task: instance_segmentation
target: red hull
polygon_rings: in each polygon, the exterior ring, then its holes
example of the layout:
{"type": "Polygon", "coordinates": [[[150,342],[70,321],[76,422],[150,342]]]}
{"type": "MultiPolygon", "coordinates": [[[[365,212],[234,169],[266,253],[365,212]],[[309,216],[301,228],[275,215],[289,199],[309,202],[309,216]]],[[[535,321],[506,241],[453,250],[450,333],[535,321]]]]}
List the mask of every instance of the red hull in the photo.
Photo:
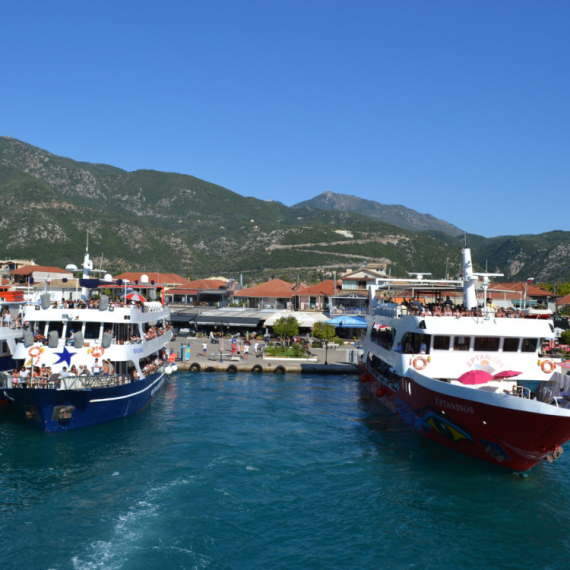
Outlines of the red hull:
{"type": "Polygon", "coordinates": [[[518,471],[526,471],[549,456],[556,458],[560,454],[559,447],[570,438],[570,418],[506,408],[449,396],[427,388],[408,378],[401,378],[395,391],[375,377],[373,373],[365,371],[361,379],[371,394],[390,410],[401,417],[405,423],[423,435],[454,450],[479,459],[518,471]]]}

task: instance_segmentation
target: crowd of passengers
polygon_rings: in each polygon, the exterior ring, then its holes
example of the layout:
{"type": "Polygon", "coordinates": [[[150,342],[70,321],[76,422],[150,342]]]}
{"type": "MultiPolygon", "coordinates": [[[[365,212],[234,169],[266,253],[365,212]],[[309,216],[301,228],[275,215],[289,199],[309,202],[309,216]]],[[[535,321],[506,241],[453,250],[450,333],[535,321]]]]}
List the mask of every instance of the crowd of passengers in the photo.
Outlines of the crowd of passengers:
{"type": "MultiPolygon", "coordinates": [[[[166,325],[165,327],[151,326],[144,332],[144,336],[145,340],[149,341],[161,336],[165,334],[171,328],[170,325],[166,325]]],[[[143,340],[139,336],[132,334],[129,339],[132,344],[140,344],[143,340]]],[[[105,332],[110,332],[109,330],[105,332]]]]}
{"type": "Polygon", "coordinates": [[[6,327],[13,329],[18,329],[22,327],[22,318],[21,313],[15,317],[12,314],[9,308],[6,307],[2,309],[0,314],[1,326],[6,327]]]}
{"type": "MultiPolygon", "coordinates": [[[[51,367],[45,365],[45,364],[16,368],[12,371],[12,383],[13,387],[29,388],[37,388],[60,387],[62,378],[71,377],[92,376],[111,377],[115,377],[115,369],[113,364],[110,359],[104,360],[100,363],[97,357],[91,369],[86,365],[79,365],[79,368],[73,365],[68,369],[65,365],[62,369],[61,373],[53,373],[51,367]]],[[[150,357],[140,362],[144,377],[156,372],[163,362],[158,356],[154,358],[150,357]]],[[[117,375],[115,381],[116,385],[123,384],[138,380],[139,376],[135,368],[132,368],[127,375],[117,375]]]]}
{"type": "MultiPolygon", "coordinates": [[[[53,301],[51,305],[52,308],[63,309],[99,309],[99,299],[91,299],[87,302],[80,300],[66,300],[62,298],[60,301],[53,301]]],[[[110,299],[109,306],[115,308],[123,308],[128,307],[140,309],[144,312],[145,308],[143,303],[139,301],[126,301],[119,299],[110,299]]]]}
{"type": "MultiPolygon", "coordinates": [[[[484,307],[480,306],[476,308],[469,309],[461,304],[454,305],[449,296],[444,300],[436,303],[422,304],[421,301],[412,299],[408,300],[405,299],[400,305],[407,308],[409,314],[416,316],[445,316],[458,318],[465,317],[484,317],[484,307]]],[[[520,309],[497,307],[493,304],[491,300],[487,301],[487,310],[493,312],[496,318],[523,318],[524,316],[520,309]]]]}

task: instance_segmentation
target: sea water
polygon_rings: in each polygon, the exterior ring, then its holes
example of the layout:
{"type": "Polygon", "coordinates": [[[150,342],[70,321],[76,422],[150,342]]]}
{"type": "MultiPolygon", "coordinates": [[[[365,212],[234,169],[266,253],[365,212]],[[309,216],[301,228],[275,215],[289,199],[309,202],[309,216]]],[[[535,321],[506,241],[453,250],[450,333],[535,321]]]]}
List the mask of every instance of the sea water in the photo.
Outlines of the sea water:
{"type": "Polygon", "coordinates": [[[45,435],[20,423],[9,409],[0,409],[0,569],[38,569],[311,569],[412,568],[416,569],[527,568],[564,569],[569,567],[570,498],[566,488],[570,478],[570,452],[553,464],[541,463],[525,477],[453,452],[415,434],[394,416],[366,399],[360,391],[357,377],[196,373],[176,373],[148,409],[135,416],[93,428],[62,434],[45,435]]]}

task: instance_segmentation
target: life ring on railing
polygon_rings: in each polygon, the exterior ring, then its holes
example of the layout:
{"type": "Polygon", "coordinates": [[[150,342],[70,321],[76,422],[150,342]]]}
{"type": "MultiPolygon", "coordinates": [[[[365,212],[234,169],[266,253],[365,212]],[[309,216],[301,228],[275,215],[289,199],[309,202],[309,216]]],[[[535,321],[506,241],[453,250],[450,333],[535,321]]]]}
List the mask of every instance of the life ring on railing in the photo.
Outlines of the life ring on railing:
{"type": "Polygon", "coordinates": [[[548,360],[546,360],[542,362],[541,367],[542,371],[547,374],[548,374],[552,373],[555,369],[555,365],[552,361],[548,360]]]}
{"type": "Polygon", "coordinates": [[[413,361],[413,366],[416,370],[420,371],[426,368],[428,362],[426,358],[422,356],[417,356],[413,361]]]}
{"type": "Polygon", "coordinates": [[[99,346],[95,346],[91,351],[91,355],[96,358],[98,358],[102,357],[104,353],[104,349],[103,348],[99,346]]]}
{"type": "Polygon", "coordinates": [[[28,352],[29,354],[32,358],[36,358],[40,356],[41,355],[43,350],[42,348],[38,346],[33,346],[35,347],[31,347],[28,352]]]}

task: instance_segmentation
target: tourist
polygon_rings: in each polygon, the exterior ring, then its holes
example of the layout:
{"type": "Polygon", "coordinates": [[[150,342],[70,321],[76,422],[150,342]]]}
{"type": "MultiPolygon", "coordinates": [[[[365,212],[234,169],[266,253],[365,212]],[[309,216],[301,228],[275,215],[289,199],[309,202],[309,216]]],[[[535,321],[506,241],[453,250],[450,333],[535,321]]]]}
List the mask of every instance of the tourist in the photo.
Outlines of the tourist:
{"type": "Polygon", "coordinates": [[[202,344],[202,352],[203,356],[207,358],[207,343],[205,340],[202,344]]]}

